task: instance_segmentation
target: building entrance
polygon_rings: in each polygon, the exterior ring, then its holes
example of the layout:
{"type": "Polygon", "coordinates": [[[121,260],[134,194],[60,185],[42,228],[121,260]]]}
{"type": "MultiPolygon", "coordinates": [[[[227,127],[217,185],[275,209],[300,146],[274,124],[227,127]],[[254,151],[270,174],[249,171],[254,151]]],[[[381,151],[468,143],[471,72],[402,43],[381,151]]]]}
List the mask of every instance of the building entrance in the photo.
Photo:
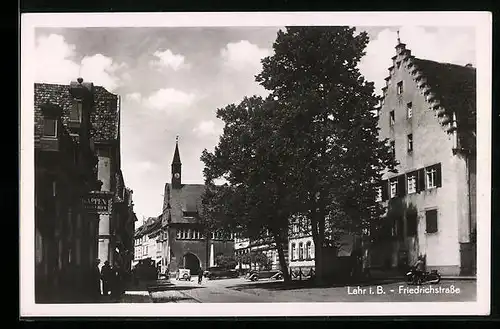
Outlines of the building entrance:
{"type": "Polygon", "coordinates": [[[186,269],[190,269],[191,276],[192,275],[197,275],[199,271],[200,267],[200,262],[199,258],[195,255],[191,253],[188,253],[184,255],[183,260],[183,267],[186,269]]]}

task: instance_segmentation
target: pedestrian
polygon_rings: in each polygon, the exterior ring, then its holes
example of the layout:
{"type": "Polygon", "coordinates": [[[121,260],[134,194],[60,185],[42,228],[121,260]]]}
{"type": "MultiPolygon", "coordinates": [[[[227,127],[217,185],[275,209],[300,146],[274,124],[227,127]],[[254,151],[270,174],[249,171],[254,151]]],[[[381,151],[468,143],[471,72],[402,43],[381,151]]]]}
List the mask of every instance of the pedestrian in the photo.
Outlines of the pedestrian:
{"type": "Polygon", "coordinates": [[[200,266],[198,273],[198,284],[201,284],[202,283],[203,275],[203,271],[201,267],[200,266]]]}
{"type": "Polygon", "coordinates": [[[97,301],[100,299],[101,293],[101,273],[99,269],[100,259],[96,259],[93,264],[91,269],[91,273],[89,282],[91,286],[90,292],[90,296],[93,301],[97,301]]]}
{"type": "Polygon", "coordinates": [[[111,292],[111,288],[113,277],[113,270],[110,265],[109,261],[105,261],[105,262],[101,269],[102,289],[102,293],[104,296],[108,296],[108,293],[111,292]]]}
{"type": "Polygon", "coordinates": [[[112,271],[113,275],[112,283],[111,284],[111,294],[114,298],[118,298],[122,295],[124,291],[123,278],[123,272],[121,267],[119,263],[115,263],[112,271]]]}

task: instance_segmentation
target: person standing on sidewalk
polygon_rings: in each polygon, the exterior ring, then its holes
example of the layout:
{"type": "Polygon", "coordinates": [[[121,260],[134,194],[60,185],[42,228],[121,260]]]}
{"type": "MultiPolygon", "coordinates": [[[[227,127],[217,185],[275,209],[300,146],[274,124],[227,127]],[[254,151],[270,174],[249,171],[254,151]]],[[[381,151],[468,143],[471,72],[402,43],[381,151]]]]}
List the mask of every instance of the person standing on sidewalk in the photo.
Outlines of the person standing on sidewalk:
{"type": "Polygon", "coordinates": [[[101,273],[99,269],[100,259],[96,259],[91,269],[91,273],[89,282],[90,282],[91,287],[90,292],[91,297],[93,301],[97,301],[100,299],[101,293],[101,273]]]}
{"type": "Polygon", "coordinates": [[[113,298],[120,298],[121,296],[124,292],[124,275],[123,270],[119,263],[117,261],[114,265],[112,273],[113,273],[113,276],[111,288],[111,294],[113,298]]]}
{"type": "Polygon", "coordinates": [[[111,290],[111,286],[113,278],[113,270],[110,265],[109,261],[105,261],[105,262],[101,269],[101,277],[103,286],[102,291],[102,292],[104,296],[108,296],[108,294],[111,290]]]}

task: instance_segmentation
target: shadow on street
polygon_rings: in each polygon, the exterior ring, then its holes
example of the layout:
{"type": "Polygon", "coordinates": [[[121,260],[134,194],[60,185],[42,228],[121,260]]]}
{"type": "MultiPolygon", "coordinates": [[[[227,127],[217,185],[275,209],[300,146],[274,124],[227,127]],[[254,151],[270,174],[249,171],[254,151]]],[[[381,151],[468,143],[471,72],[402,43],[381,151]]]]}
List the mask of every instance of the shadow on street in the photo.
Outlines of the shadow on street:
{"type": "Polygon", "coordinates": [[[328,281],[321,284],[311,280],[294,280],[290,282],[278,281],[248,283],[229,286],[227,288],[241,291],[241,290],[258,288],[273,291],[297,290],[302,289],[312,289],[316,288],[320,289],[325,288],[330,288],[350,286],[358,286],[362,287],[364,286],[388,284],[400,282],[402,281],[398,279],[377,279],[379,280],[374,280],[354,282],[345,281],[341,282],[337,281],[328,281]]]}

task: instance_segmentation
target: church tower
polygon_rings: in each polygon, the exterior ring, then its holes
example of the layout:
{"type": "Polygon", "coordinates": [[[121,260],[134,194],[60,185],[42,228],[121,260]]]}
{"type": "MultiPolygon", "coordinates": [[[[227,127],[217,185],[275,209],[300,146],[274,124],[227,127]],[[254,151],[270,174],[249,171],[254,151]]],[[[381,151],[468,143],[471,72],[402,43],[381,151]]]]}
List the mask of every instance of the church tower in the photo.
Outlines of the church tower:
{"type": "Polygon", "coordinates": [[[172,187],[173,189],[177,189],[181,188],[181,164],[178,145],[178,135],[176,138],[176,145],[173,160],[171,166],[171,177],[172,187]]]}

